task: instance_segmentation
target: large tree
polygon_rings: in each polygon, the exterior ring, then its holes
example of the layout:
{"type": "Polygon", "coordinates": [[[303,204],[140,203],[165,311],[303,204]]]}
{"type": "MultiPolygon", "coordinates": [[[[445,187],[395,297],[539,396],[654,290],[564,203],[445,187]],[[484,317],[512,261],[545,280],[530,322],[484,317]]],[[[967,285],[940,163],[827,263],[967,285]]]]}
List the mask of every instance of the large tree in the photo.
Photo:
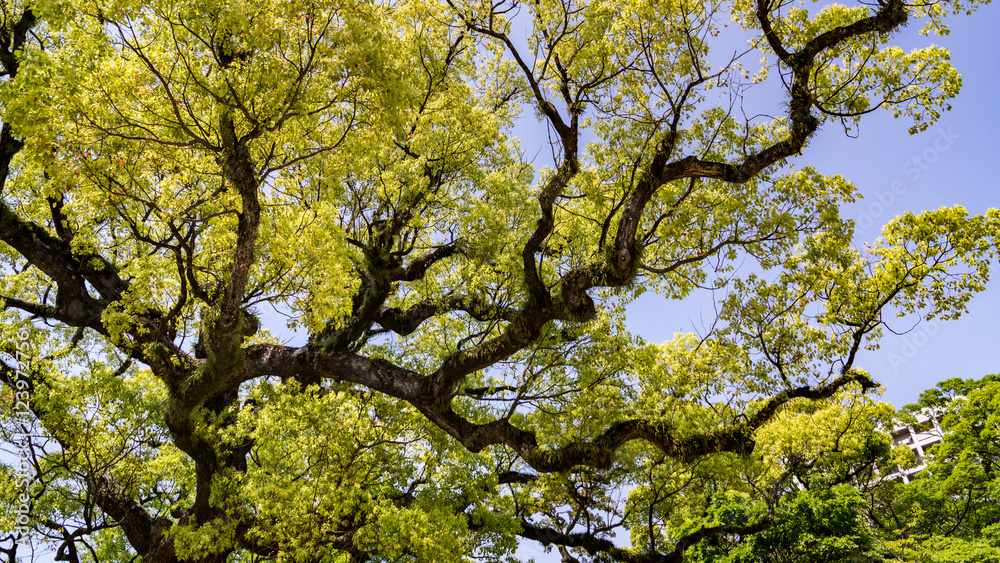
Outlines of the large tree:
{"type": "Polygon", "coordinates": [[[942,33],[946,14],[975,10],[976,2],[906,3],[902,0],[808,9],[784,0],[724,3],[690,0],[479,2],[475,0],[172,2],[44,0],[2,3],[0,34],[0,261],[3,429],[8,444],[0,521],[7,561],[47,544],[67,561],[319,561],[504,559],[525,541],[554,546],[565,560],[678,561],[701,540],[746,537],[774,526],[782,498],[827,464],[848,468],[882,445],[866,443],[854,404],[876,383],[855,363],[859,349],[876,344],[890,311],[953,319],[984,282],[1000,228],[1000,213],[971,218],[959,207],[899,217],[874,244],[858,249],[838,208],[857,194],[850,182],[790,163],[822,128],[835,135],[874,111],[889,110],[923,131],[958,91],[960,78],[939,46],[905,52],[891,43],[900,30],[942,33]],[[674,300],[711,287],[726,291],[710,330],[653,346],[627,332],[623,307],[645,290],[674,300]],[[829,429],[782,442],[779,425],[802,412],[831,412],[829,429]],[[536,123],[552,166],[532,166],[537,145],[520,146],[512,130],[536,123]],[[736,497],[759,508],[731,520],[721,510],[736,497]],[[295,332],[283,343],[268,331],[283,323],[295,332]]]}

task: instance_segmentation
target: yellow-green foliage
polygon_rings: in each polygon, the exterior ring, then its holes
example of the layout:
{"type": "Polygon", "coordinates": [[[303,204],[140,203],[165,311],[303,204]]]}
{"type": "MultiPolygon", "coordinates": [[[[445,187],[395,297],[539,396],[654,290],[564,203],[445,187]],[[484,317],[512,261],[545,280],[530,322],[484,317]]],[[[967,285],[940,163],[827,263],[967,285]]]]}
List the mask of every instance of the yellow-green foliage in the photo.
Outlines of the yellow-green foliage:
{"type": "MultiPolygon", "coordinates": [[[[883,108],[921,132],[941,117],[962,84],[945,48],[900,49],[891,35],[919,19],[926,33],[946,33],[945,14],[973,10],[978,2],[908,5],[896,0],[860,5],[669,0],[490,2],[475,0],[41,0],[0,3],[0,355],[0,430],[6,443],[32,429],[29,480],[0,458],[0,533],[25,523],[37,537],[77,548],[79,561],[210,559],[300,561],[459,561],[511,559],[524,537],[563,546],[566,559],[656,560],[706,529],[766,524],[782,500],[808,482],[829,491],[879,465],[904,463],[881,432],[893,413],[869,396],[877,383],[861,368],[858,351],[875,348],[893,314],[953,320],[986,283],[1000,233],[1000,212],[971,217],[961,206],[905,215],[888,223],[879,239],[859,248],[840,208],[860,197],[851,180],[790,160],[833,124],[852,130],[868,111],[883,108]],[[699,332],[652,344],[632,333],[625,314],[643,293],[675,301],[711,289],[716,307],[699,332]],[[30,516],[8,516],[30,492],[30,516]],[[777,93],[755,109],[757,88],[777,93]],[[20,364],[27,365],[31,383],[17,383],[20,364]],[[24,421],[5,407],[26,403],[24,421]],[[821,49],[817,40],[845,35],[821,49]]],[[[741,535],[715,530],[717,546],[741,535]]]]}

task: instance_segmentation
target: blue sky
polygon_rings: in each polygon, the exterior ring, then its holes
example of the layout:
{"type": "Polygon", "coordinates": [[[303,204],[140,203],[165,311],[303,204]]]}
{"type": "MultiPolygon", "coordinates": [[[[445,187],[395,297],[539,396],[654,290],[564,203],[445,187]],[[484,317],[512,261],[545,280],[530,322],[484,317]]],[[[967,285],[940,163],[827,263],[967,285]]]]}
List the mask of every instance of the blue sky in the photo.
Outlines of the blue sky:
{"type": "MultiPolygon", "coordinates": [[[[996,55],[1000,50],[1000,6],[990,4],[971,16],[950,17],[951,35],[932,38],[917,36],[917,23],[899,33],[899,43],[906,48],[934,43],[952,51],[952,63],[963,76],[963,90],[937,124],[918,135],[910,136],[906,119],[894,120],[889,112],[878,112],[863,119],[859,137],[850,138],[832,124],[819,131],[797,162],[811,164],[824,174],[840,174],[854,183],[865,198],[843,210],[844,216],[857,221],[857,242],[875,240],[883,224],[899,214],[962,204],[970,213],[982,213],[990,207],[1000,207],[999,178],[1000,166],[1000,67],[996,55]]],[[[869,371],[885,388],[883,399],[899,406],[915,401],[922,390],[950,377],[975,378],[1000,371],[1000,265],[996,265],[988,289],[971,300],[968,314],[955,321],[917,324],[901,319],[892,325],[898,331],[913,329],[902,335],[885,334],[880,350],[863,354],[856,366],[869,371]]],[[[662,342],[677,332],[697,330],[713,319],[711,295],[700,295],[682,304],[672,304],[654,296],[645,296],[630,307],[628,327],[651,341],[662,342]]]]}

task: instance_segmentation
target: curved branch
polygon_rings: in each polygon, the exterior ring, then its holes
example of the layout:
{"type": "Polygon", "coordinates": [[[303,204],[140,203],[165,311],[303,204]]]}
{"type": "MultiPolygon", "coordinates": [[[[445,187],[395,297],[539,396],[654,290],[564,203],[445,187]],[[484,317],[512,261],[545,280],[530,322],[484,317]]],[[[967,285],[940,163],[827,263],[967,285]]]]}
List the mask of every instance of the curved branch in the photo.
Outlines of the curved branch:
{"type": "Polygon", "coordinates": [[[132,548],[142,555],[144,561],[166,562],[177,560],[172,539],[168,538],[166,533],[172,525],[171,520],[161,517],[154,517],[136,500],[122,494],[119,486],[108,473],[88,483],[89,492],[100,508],[120,525],[132,548]]]}
{"type": "Polygon", "coordinates": [[[461,311],[470,315],[473,319],[483,322],[500,319],[507,320],[512,318],[513,312],[503,308],[484,303],[478,299],[465,296],[452,296],[442,299],[426,299],[404,310],[396,307],[383,307],[375,318],[376,322],[384,328],[403,336],[411,334],[425,321],[433,317],[450,312],[461,311]]]}
{"type": "MultiPolygon", "coordinates": [[[[615,241],[614,268],[623,273],[632,273],[638,253],[635,244],[636,233],[643,211],[657,189],[664,184],[673,180],[696,177],[721,180],[732,183],[746,183],[764,169],[800,152],[819,125],[819,119],[812,115],[813,95],[809,88],[809,76],[818,54],[848,39],[869,33],[886,33],[904,24],[907,20],[907,10],[902,0],[888,0],[874,15],[849,25],[837,27],[812,39],[798,52],[791,54],[784,50],[773,31],[767,34],[768,41],[776,44],[778,53],[793,72],[788,113],[789,131],[785,138],[758,152],[748,156],[739,165],[705,160],[692,156],[665,165],[655,158],[641,178],[623,211],[615,241]]],[[[761,25],[770,28],[765,12],[761,25]]]]}
{"type": "Polygon", "coordinates": [[[539,446],[533,433],[518,428],[505,419],[479,424],[471,422],[452,410],[450,400],[442,401],[427,384],[431,379],[387,362],[343,352],[324,352],[313,349],[261,344],[246,350],[246,369],[237,377],[226,383],[226,388],[234,388],[244,381],[265,376],[297,379],[306,383],[315,383],[324,378],[360,384],[412,404],[431,421],[460,442],[470,451],[477,452],[490,445],[501,444],[508,446],[535,470],[542,472],[566,471],[580,465],[598,468],[610,468],[618,450],[628,442],[641,439],[654,445],[666,455],[687,461],[719,452],[751,453],[755,447],[753,433],[775,416],[780,408],[791,400],[802,398],[813,400],[829,398],[846,385],[857,382],[865,389],[874,388],[874,382],[863,372],[847,371],[828,383],[815,387],[807,386],[785,391],[769,399],[741,424],[707,433],[677,437],[669,425],[641,420],[627,420],[612,424],[596,438],[574,441],[555,450],[539,446]]]}

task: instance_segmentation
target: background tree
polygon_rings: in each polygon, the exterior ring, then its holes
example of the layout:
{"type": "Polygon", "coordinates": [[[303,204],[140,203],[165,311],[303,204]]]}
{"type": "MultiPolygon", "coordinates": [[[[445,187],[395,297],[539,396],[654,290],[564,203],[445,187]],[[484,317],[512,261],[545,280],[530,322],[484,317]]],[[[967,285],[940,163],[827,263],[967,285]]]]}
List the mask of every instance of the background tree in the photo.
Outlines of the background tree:
{"type": "MultiPolygon", "coordinates": [[[[692,547],[688,555],[690,561],[724,563],[832,562],[881,562],[885,553],[877,531],[867,518],[864,492],[879,485],[877,468],[890,458],[891,438],[883,429],[892,421],[893,409],[889,404],[875,402],[855,389],[839,392],[832,401],[795,401],[756,435],[761,463],[786,477],[778,481],[770,502],[760,502],[735,480],[725,485],[705,510],[705,517],[717,525],[744,526],[770,515],[771,525],[753,534],[733,533],[713,536],[692,547]]],[[[703,524],[696,519],[686,523],[693,528],[703,524]]]]}
{"type": "Polygon", "coordinates": [[[883,483],[870,491],[868,512],[874,525],[890,549],[904,561],[1000,561],[1000,509],[997,505],[998,479],[996,465],[1000,457],[997,395],[1000,390],[1000,376],[988,375],[980,380],[951,378],[922,393],[917,404],[907,406],[902,410],[909,415],[930,411],[938,416],[945,439],[928,454],[928,467],[910,484],[894,482],[883,483]]]}
{"type": "MultiPolygon", "coordinates": [[[[984,282],[996,245],[1000,213],[971,218],[959,207],[897,218],[875,244],[856,250],[838,207],[856,193],[845,179],[787,166],[824,123],[852,128],[865,114],[885,107],[924,130],[955,95],[961,79],[937,46],[906,53],[890,44],[890,34],[919,19],[928,33],[942,33],[945,14],[975,9],[976,3],[829,6],[811,12],[787,2],[449,2],[114,2],[65,0],[3,4],[0,163],[0,239],[4,402],[31,410],[26,418],[2,414],[7,437],[34,432],[24,450],[30,486],[4,485],[7,560],[45,539],[68,561],[373,560],[503,559],[524,539],[558,548],[564,560],[681,561],[691,547],[720,536],[750,536],[774,527],[782,496],[796,479],[818,500],[838,486],[810,474],[811,466],[852,467],[829,447],[781,439],[775,425],[798,409],[833,408],[876,384],[855,362],[860,349],[875,345],[890,310],[954,319],[984,282]],[[729,291],[710,332],[651,346],[624,329],[623,305],[645,290],[678,299],[712,285],[729,291]],[[530,108],[551,134],[552,167],[535,170],[510,130],[524,108],[530,108]],[[738,523],[709,517],[727,503],[726,491],[760,508],[738,523]],[[709,48],[730,22],[743,27],[750,44],[734,52],[709,48]],[[746,91],[770,84],[779,88],[760,111],[741,114],[746,91]],[[298,333],[293,344],[282,343],[260,325],[280,315],[298,333]],[[621,530],[631,534],[630,546],[612,541],[621,530]]],[[[850,446],[856,458],[878,444],[850,446]]]]}

